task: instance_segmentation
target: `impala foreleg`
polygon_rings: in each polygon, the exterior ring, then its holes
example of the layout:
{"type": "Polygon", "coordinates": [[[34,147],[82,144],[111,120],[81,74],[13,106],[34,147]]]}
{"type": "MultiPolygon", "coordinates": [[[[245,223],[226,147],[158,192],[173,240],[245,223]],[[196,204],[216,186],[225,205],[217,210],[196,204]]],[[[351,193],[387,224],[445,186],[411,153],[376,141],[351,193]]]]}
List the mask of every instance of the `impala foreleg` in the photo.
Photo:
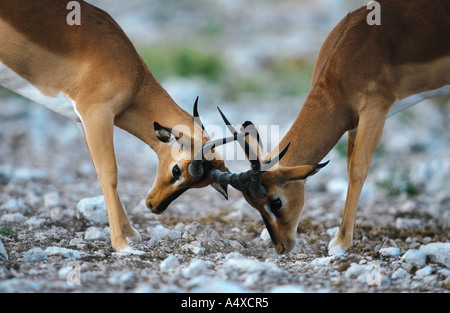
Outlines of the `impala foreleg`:
{"type": "Polygon", "coordinates": [[[99,183],[104,195],[108,216],[111,235],[111,243],[113,248],[119,252],[135,252],[128,245],[127,237],[135,243],[142,241],[140,235],[131,225],[127,215],[123,207],[117,192],[118,174],[113,143],[113,139],[114,115],[107,112],[101,112],[89,112],[89,114],[81,115],[84,127],[80,127],[83,136],[88,148],[95,169],[97,173],[99,183]]]}
{"type": "Polygon", "coordinates": [[[338,232],[329,244],[328,249],[330,255],[342,253],[351,246],[359,199],[372,159],[382,133],[386,117],[387,111],[375,110],[361,113],[359,122],[358,129],[349,132],[348,152],[347,163],[349,181],[345,206],[342,220],[338,232]]]}

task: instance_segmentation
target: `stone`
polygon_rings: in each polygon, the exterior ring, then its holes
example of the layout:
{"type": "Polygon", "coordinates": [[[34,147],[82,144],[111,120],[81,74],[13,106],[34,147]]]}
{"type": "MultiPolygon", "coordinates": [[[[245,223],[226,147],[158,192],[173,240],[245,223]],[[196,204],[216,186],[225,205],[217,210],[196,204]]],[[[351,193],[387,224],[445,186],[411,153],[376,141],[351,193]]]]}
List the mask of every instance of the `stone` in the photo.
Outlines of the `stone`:
{"type": "Polygon", "coordinates": [[[270,241],[271,239],[270,235],[267,229],[268,228],[264,228],[261,233],[260,235],[260,239],[264,240],[265,241],[270,241]]]}
{"type": "Polygon", "coordinates": [[[362,276],[363,280],[369,272],[370,270],[366,265],[354,263],[351,263],[350,267],[347,269],[344,276],[347,278],[354,279],[360,279],[362,276]]]}
{"type": "Polygon", "coordinates": [[[11,199],[1,205],[0,208],[1,210],[5,210],[12,213],[13,212],[17,212],[22,211],[26,209],[26,206],[23,200],[11,199]]]}
{"type": "Polygon", "coordinates": [[[0,240],[0,260],[3,260],[8,261],[8,254],[2,242],[0,240]]]}
{"type": "Polygon", "coordinates": [[[36,262],[40,262],[46,260],[48,256],[48,252],[47,252],[41,248],[37,247],[38,248],[33,248],[29,250],[25,253],[23,258],[22,261],[27,262],[35,263],[36,262]]]}
{"type": "Polygon", "coordinates": [[[173,268],[178,267],[180,264],[178,260],[173,254],[170,255],[160,263],[160,268],[161,270],[173,268]]]}
{"type": "Polygon", "coordinates": [[[420,267],[423,267],[426,263],[426,259],[427,255],[425,252],[414,249],[410,249],[404,254],[402,258],[406,263],[420,267]]]}
{"type": "Polygon", "coordinates": [[[136,279],[135,275],[132,271],[129,271],[125,272],[115,272],[111,273],[109,279],[108,277],[108,282],[113,285],[116,285],[127,288],[133,288],[135,284],[136,279]]]}
{"type": "Polygon", "coordinates": [[[205,253],[205,248],[201,247],[201,245],[199,242],[195,241],[194,242],[190,244],[186,244],[181,247],[182,251],[186,251],[185,252],[189,251],[194,254],[197,255],[204,255],[205,253]],[[194,244],[197,243],[199,244],[194,244]]]}
{"type": "Polygon", "coordinates": [[[221,239],[218,233],[214,230],[208,227],[206,227],[197,222],[193,222],[185,227],[184,234],[183,232],[182,238],[192,240],[197,240],[201,242],[212,242],[217,241],[221,239]]]}
{"type": "Polygon", "coordinates": [[[410,275],[408,273],[405,269],[402,268],[400,268],[394,272],[391,277],[393,279],[402,279],[410,275]]]}
{"type": "Polygon", "coordinates": [[[422,223],[420,220],[416,219],[402,218],[398,217],[395,221],[395,227],[399,229],[405,229],[416,228],[420,227],[422,223]]]}
{"type": "Polygon", "coordinates": [[[77,205],[77,210],[80,214],[80,215],[84,217],[88,220],[95,224],[104,225],[108,224],[108,219],[105,201],[103,195],[95,197],[85,198],[79,201],[77,205]]]}
{"type": "Polygon", "coordinates": [[[333,227],[328,229],[327,230],[326,232],[329,237],[334,238],[334,237],[337,233],[339,229],[339,226],[335,226],[337,227],[333,227]]]}
{"type": "Polygon", "coordinates": [[[202,275],[203,274],[208,271],[207,263],[205,261],[198,259],[193,259],[190,263],[188,267],[184,268],[182,271],[183,276],[187,278],[191,278],[202,275]]]}
{"type": "Polygon", "coordinates": [[[81,257],[80,253],[79,251],[65,248],[57,247],[48,247],[45,251],[47,252],[49,256],[56,255],[57,255],[61,256],[65,258],[69,258],[80,259],[81,257]]]}
{"type": "Polygon", "coordinates": [[[281,279],[286,278],[289,274],[280,268],[275,264],[267,262],[262,262],[251,259],[232,258],[225,261],[220,271],[232,280],[238,280],[243,281],[243,285],[246,287],[251,287],[257,284],[264,284],[281,279]]]}
{"type": "Polygon", "coordinates": [[[24,279],[14,278],[1,282],[0,283],[0,292],[5,293],[15,293],[19,291],[23,293],[27,292],[30,293],[34,293],[39,292],[41,287],[40,284],[29,279],[24,279]]]}
{"type": "Polygon", "coordinates": [[[431,262],[439,263],[447,267],[448,268],[450,268],[450,242],[448,243],[443,243],[440,242],[436,243],[431,243],[420,247],[419,250],[420,251],[424,252],[431,262]]]}
{"type": "Polygon", "coordinates": [[[16,169],[14,173],[14,180],[20,182],[36,181],[40,181],[48,179],[49,175],[48,172],[42,169],[36,169],[24,167],[23,167],[16,169]]]}
{"type": "Polygon", "coordinates": [[[401,252],[399,248],[393,247],[389,247],[387,248],[381,248],[379,251],[380,254],[384,256],[395,257],[399,257],[401,254],[401,252]]]}
{"type": "Polygon", "coordinates": [[[60,200],[58,192],[54,191],[53,192],[49,192],[45,194],[44,195],[44,207],[46,207],[48,209],[55,207],[60,205],[60,200]]]}
{"type": "Polygon", "coordinates": [[[431,275],[433,270],[432,270],[431,266],[426,266],[421,269],[416,271],[415,274],[416,278],[419,277],[423,277],[431,275]]]}
{"type": "Polygon", "coordinates": [[[103,230],[97,227],[92,227],[88,228],[84,236],[84,240],[89,241],[97,241],[95,240],[103,241],[107,239],[106,234],[103,230]]]}
{"type": "Polygon", "coordinates": [[[180,239],[181,237],[181,232],[177,230],[173,230],[169,229],[166,228],[161,225],[157,225],[151,232],[152,236],[152,240],[156,241],[156,242],[164,239],[175,240],[180,239]]]}
{"type": "Polygon", "coordinates": [[[7,213],[9,214],[4,214],[0,219],[1,222],[8,223],[23,223],[26,221],[26,217],[21,213],[7,213]]]}
{"type": "Polygon", "coordinates": [[[190,291],[196,293],[247,293],[251,291],[244,288],[233,282],[221,279],[222,278],[217,278],[204,275],[200,276],[196,277],[191,280],[186,284],[189,289],[189,287],[194,288],[190,291]]]}
{"type": "Polygon", "coordinates": [[[273,288],[270,292],[273,293],[305,293],[305,291],[302,287],[293,285],[284,285],[282,286],[277,286],[273,288]]]}

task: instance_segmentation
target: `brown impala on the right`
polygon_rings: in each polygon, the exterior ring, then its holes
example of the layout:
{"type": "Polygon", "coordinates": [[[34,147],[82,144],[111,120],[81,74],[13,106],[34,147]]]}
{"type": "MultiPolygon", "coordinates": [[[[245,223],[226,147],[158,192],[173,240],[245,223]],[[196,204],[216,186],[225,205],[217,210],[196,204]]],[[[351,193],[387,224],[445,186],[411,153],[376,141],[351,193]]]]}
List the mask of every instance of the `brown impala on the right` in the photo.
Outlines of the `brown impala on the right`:
{"type": "MultiPolygon", "coordinates": [[[[359,197],[370,166],[372,157],[380,139],[386,118],[427,98],[450,95],[450,0],[381,0],[381,25],[368,26],[367,17],[370,11],[363,7],[348,14],[332,31],[321,48],[312,79],[312,88],[295,122],[279,144],[279,148],[290,146],[276,170],[264,171],[253,161],[251,170],[240,174],[221,173],[217,170],[212,175],[213,180],[230,184],[243,192],[245,199],[260,212],[278,253],[285,253],[291,250],[295,241],[297,227],[304,202],[304,179],[318,171],[324,164],[317,164],[335,145],[344,133],[348,132],[347,166],[349,182],[343,217],[338,232],[329,245],[329,254],[341,253],[351,246],[359,197]],[[245,181],[239,181],[238,177],[243,177],[245,181]]],[[[278,147],[265,156],[259,156],[262,161],[274,156],[278,147]]]]}

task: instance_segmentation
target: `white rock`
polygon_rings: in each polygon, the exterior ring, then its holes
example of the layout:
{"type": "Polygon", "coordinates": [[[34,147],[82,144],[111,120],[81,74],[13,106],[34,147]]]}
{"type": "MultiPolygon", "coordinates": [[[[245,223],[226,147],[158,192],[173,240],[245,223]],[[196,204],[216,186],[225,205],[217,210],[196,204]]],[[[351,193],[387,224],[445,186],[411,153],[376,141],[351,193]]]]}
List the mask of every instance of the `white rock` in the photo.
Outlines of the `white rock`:
{"type": "Polygon", "coordinates": [[[109,279],[108,277],[108,282],[113,285],[124,286],[122,287],[128,288],[132,288],[134,285],[136,279],[135,274],[131,271],[127,271],[129,272],[115,272],[111,273],[109,279]]]}
{"type": "Polygon", "coordinates": [[[311,261],[311,265],[327,266],[331,264],[331,260],[332,262],[339,254],[335,255],[326,257],[317,258],[311,261]]]}
{"type": "Polygon", "coordinates": [[[103,241],[107,239],[106,234],[103,230],[97,227],[92,227],[88,228],[84,236],[84,240],[89,241],[97,241],[95,240],[103,241]]]}
{"type": "Polygon", "coordinates": [[[37,247],[38,248],[33,248],[29,250],[25,253],[23,258],[22,261],[27,262],[40,262],[47,259],[48,255],[48,253],[41,248],[37,247]]]}
{"type": "Polygon", "coordinates": [[[57,247],[48,247],[45,251],[47,252],[49,256],[54,255],[58,255],[67,258],[81,259],[80,253],[79,251],[65,248],[57,247]]]}
{"type": "Polygon", "coordinates": [[[156,291],[147,283],[140,283],[134,290],[133,292],[136,293],[153,293],[156,291]]]}
{"type": "Polygon", "coordinates": [[[62,267],[58,272],[58,277],[62,280],[67,280],[68,275],[73,271],[73,268],[71,267],[62,267]]]}
{"type": "Polygon", "coordinates": [[[260,236],[261,239],[265,241],[270,241],[271,239],[270,235],[267,229],[268,228],[264,228],[261,233],[260,236]]]}
{"type": "Polygon", "coordinates": [[[442,269],[437,272],[437,273],[442,275],[446,277],[449,277],[450,279],[450,270],[448,269],[442,269]]]}
{"type": "Polygon", "coordinates": [[[400,268],[394,272],[391,277],[393,279],[401,279],[406,277],[409,276],[408,272],[404,269],[402,268],[400,268]]]}
{"type": "Polygon", "coordinates": [[[416,271],[415,274],[416,277],[423,277],[428,276],[432,274],[432,270],[431,266],[426,266],[416,271]]]}
{"type": "Polygon", "coordinates": [[[416,265],[420,267],[424,266],[426,263],[426,258],[427,254],[425,252],[414,249],[410,249],[403,255],[402,259],[409,264],[416,265]]]}
{"type": "Polygon", "coordinates": [[[450,268],[450,242],[448,243],[443,243],[437,242],[439,243],[431,243],[420,247],[419,250],[425,253],[430,260],[432,262],[439,263],[447,267],[448,268],[450,268]]]}
{"type": "Polygon", "coordinates": [[[60,200],[58,192],[54,191],[53,192],[49,192],[45,194],[44,195],[44,207],[49,208],[47,209],[60,205],[60,200]]]}
{"type": "Polygon", "coordinates": [[[8,255],[6,250],[2,242],[0,240],[0,260],[4,260],[8,261],[8,255]]]}
{"type": "Polygon", "coordinates": [[[244,257],[241,253],[237,252],[230,252],[232,253],[228,253],[225,257],[225,260],[236,258],[234,259],[243,259],[244,257]]]}
{"type": "Polygon", "coordinates": [[[171,230],[166,228],[161,225],[157,225],[156,227],[152,229],[151,233],[153,241],[158,241],[168,238],[166,239],[172,240],[176,240],[181,238],[181,232],[177,230],[171,230]]]}
{"type": "Polygon", "coordinates": [[[360,276],[365,275],[366,275],[372,270],[368,266],[355,263],[352,263],[350,267],[346,270],[345,275],[346,278],[355,279],[360,278],[360,276]]]}
{"type": "Polygon", "coordinates": [[[201,245],[199,244],[193,244],[196,242],[190,244],[186,244],[181,247],[182,251],[186,252],[189,251],[196,255],[204,255],[205,253],[205,248],[201,247],[201,245]]]}
{"type": "Polygon", "coordinates": [[[49,216],[51,220],[56,221],[60,221],[66,216],[66,212],[61,207],[55,206],[50,209],[49,216]]]}
{"type": "Polygon", "coordinates": [[[178,267],[180,264],[178,260],[175,256],[171,254],[172,255],[170,255],[160,263],[160,268],[161,270],[168,269],[176,267],[178,267]]]}
{"type": "Polygon", "coordinates": [[[247,293],[251,291],[246,289],[245,289],[233,282],[224,280],[219,278],[217,278],[203,275],[193,279],[186,284],[187,287],[194,287],[191,292],[196,293],[247,293]]]}
{"type": "Polygon", "coordinates": [[[38,218],[37,216],[33,216],[28,219],[27,218],[26,224],[32,228],[37,228],[41,227],[45,224],[46,220],[43,218],[38,218]]]}
{"type": "Polygon", "coordinates": [[[423,223],[419,220],[417,219],[399,218],[401,217],[395,219],[395,227],[399,229],[403,229],[416,228],[421,227],[419,226],[423,223]]]}
{"type": "Polygon", "coordinates": [[[241,243],[236,240],[229,240],[228,243],[230,246],[236,250],[240,250],[244,249],[244,247],[241,243]]]}
{"type": "Polygon", "coordinates": [[[282,286],[277,286],[273,288],[270,292],[273,293],[305,293],[305,291],[302,287],[293,285],[284,285],[282,286]]]}
{"type": "Polygon", "coordinates": [[[10,213],[8,214],[4,214],[0,219],[1,222],[8,223],[23,223],[26,221],[26,217],[21,213],[10,213]]]}
{"type": "Polygon", "coordinates": [[[49,175],[48,174],[45,170],[40,169],[36,169],[24,167],[15,170],[14,175],[14,180],[16,180],[20,182],[26,182],[31,180],[34,181],[38,181],[42,180],[47,179],[49,175]]]}
{"type": "Polygon", "coordinates": [[[286,278],[289,274],[285,271],[280,268],[275,264],[267,262],[261,262],[256,260],[248,259],[240,259],[232,258],[225,261],[220,271],[233,280],[239,280],[243,281],[243,286],[250,287],[256,283],[261,284],[268,283],[275,280],[286,278]]]}
{"type": "Polygon", "coordinates": [[[74,247],[81,245],[83,246],[85,243],[85,241],[81,238],[74,238],[70,240],[69,245],[70,246],[76,246],[74,247]]]}
{"type": "Polygon", "coordinates": [[[218,241],[221,239],[219,235],[215,230],[208,227],[206,227],[197,222],[193,222],[185,227],[184,234],[183,232],[182,238],[192,240],[197,240],[201,242],[213,242],[218,241]]]}
{"type": "Polygon", "coordinates": [[[108,219],[105,201],[103,195],[95,197],[85,198],[79,201],[77,205],[77,209],[80,214],[88,220],[96,224],[104,225],[102,224],[108,224],[108,219]]]}
{"type": "Polygon", "coordinates": [[[401,255],[401,252],[399,248],[393,247],[389,247],[387,248],[383,248],[379,250],[379,253],[384,256],[395,257],[397,257],[401,255]]]}
{"type": "Polygon", "coordinates": [[[187,278],[192,278],[203,274],[208,271],[208,268],[206,262],[202,260],[198,259],[193,259],[190,263],[188,267],[184,268],[182,271],[183,276],[187,278]]]}
{"type": "Polygon", "coordinates": [[[1,205],[0,208],[1,210],[5,210],[11,212],[15,212],[22,211],[26,209],[26,206],[23,200],[11,199],[1,205]]]}
{"type": "Polygon", "coordinates": [[[22,292],[37,292],[41,289],[39,283],[33,281],[28,279],[21,279],[15,278],[13,279],[8,280],[1,282],[0,283],[0,292],[5,293],[15,293],[19,291],[22,292]]]}
{"type": "Polygon", "coordinates": [[[334,238],[334,237],[337,233],[339,229],[339,226],[335,226],[337,227],[333,227],[328,229],[327,230],[326,232],[329,237],[334,238]]]}

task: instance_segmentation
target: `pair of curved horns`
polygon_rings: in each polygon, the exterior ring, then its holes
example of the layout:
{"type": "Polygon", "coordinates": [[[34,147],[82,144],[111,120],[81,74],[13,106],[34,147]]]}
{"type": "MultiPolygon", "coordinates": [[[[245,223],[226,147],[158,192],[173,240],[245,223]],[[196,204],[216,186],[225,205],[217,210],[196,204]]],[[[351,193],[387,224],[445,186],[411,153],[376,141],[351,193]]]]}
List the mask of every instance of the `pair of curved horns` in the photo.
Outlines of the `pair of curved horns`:
{"type": "MultiPolygon", "coordinates": [[[[220,109],[221,108],[217,108],[226,125],[233,135],[232,136],[208,142],[198,149],[194,155],[188,168],[189,174],[194,177],[200,177],[204,175],[203,163],[204,165],[203,157],[209,153],[214,148],[237,140],[243,150],[248,152],[248,158],[251,165],[251,169],[247,171],[239,173],[223,172],[217,169],[212,170],[211,174],[212,184],[218,184],[222,186],[230,185],[238,190],[242,191],[248,183],[248,190],[251,196],[258,198],[262,198],[266,195],[267,191],[263,185],[261,180],[263,172],[267,171],[280,161],[287,151],[289,147],[290,143],[287,144],[277,156],[263,163],[261,163],[256,153],[244,138],[246,136],[253,133],[257,133],[256,128],[245,132],[239,133],[232,125],[220,109]]],[[[205,128],[201,121],[198,112],[198,96],[195,102],[193,111],[194,121],[201,126],[205,132],[205,128]]]]}
{"type": "MultiPolygon", "coordinates": [[[[203,165],[203,156],[207,155],[210,151],[216,147],[238,140],[245,137],[246,133],[239,133],[235,132],[233,136],[215,140],[214,141],[210,141],[203,145],[200,149],[196,151],[188,167],[188,171],[191,176],[196,177],[200,177],[204,174],[203,165]]],[[[202,128],[205,132],[205,128],[200,119],[198,112],[198,96],[194,104],[193,112],[194,120],[197,124],[201,125],[202,128]]]]}
{"type": "Polygon", "coordinates": [[[245,188],[246,184],[249,183],[248,190],[251,196],[257,198],[263,198],[267,192],[266,188],[262,184],[262,173],[268,170],[278,163],[288,150],[290,143],[287,144],[277,156],[263,163],[261,163],[257,154],[243,137],[244,137],[252,132],[238,133],[237,131],[232,125],[220,109],[218,108],[220,114],[228,128],[234,135],[238,141],[242,149],[248,153],[248,158],[251,165],[251,169],[247,171],[239,173],[223,172],[216,169],[212,171],[211,178],[213,183],[228,184],[241,191],[245,188]]]}

